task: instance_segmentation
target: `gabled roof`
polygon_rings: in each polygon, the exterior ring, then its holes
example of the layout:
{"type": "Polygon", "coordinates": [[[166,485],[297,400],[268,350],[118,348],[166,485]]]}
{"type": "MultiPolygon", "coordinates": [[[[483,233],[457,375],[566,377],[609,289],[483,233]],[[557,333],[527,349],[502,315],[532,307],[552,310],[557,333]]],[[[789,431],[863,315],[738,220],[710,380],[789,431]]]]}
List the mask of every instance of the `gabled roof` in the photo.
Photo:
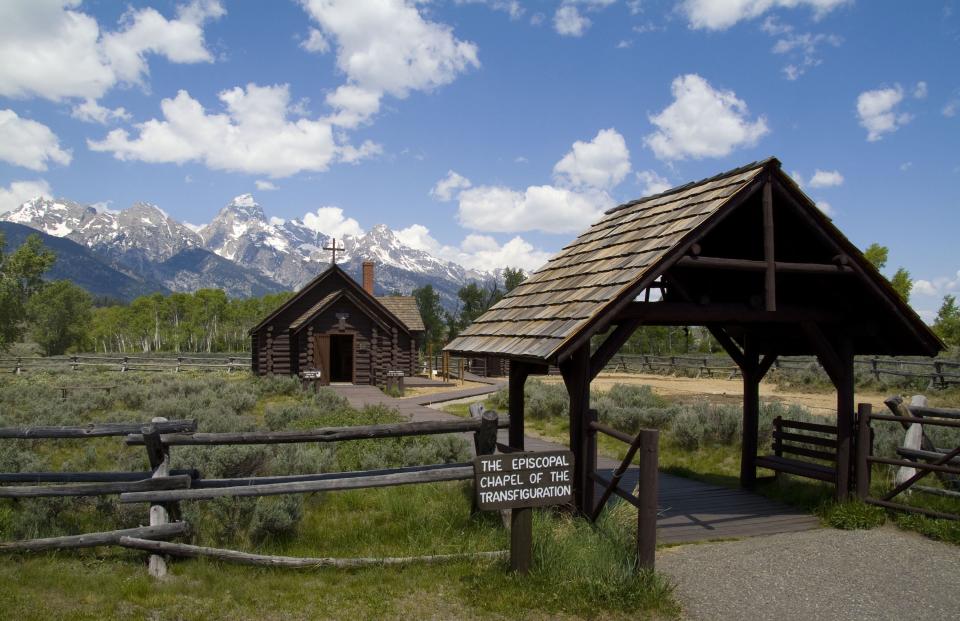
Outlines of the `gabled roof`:
{"type": "Polygon", "coordinates": [[[629,302],[674,263],[707,230],[755,194],[769,174],[798,195],[801,208],[812,212],[816,225],[839,244],[848,248],[852,258],[863,264],[868,277],[882,281],[882,285],[910,329],[927,340],[923,351],[930,350],[938,340],[876,271],[780,169],[780,162],[771,158],[613,208],[530,277],[466,328],[444,350],[465,353],[485,353],[544,361],[554,360],[602,328],[622,305],[629,302]]]}
{"type": "Polygon", "coordinates": [[[425,331],[425,327],[416,300],[413,296],[382,296],[377,298],[381,303],[407,326],[410,331],[425,331]]]}
{"type": "Polygon", "coordinates": [[[356,306],[366,311],[369,317],[384,329],[389,330],[389,325],[377,316],[376,311],[370,308],[367,300],[363,300],[359,299],[348,291],[341,289],[330,293],[308,309],[298,317],[289,325],[289,329],[296,332],[309,323],[313,318],[329,309],[333,304],[342,299],[347,299],[356,306]]]}
{"type": "MultiPolygon", "coordinates": [[[[251,335],[273,321],[281,314],[316,289],[320,283],[331,277],[339,277],[345,287],[337,292],[346,291],[352,294],[352,298],[357,302],[361,302],[396,322],[399,327],[409,334],[412,330],[402,319],[398,317],[376,297],[370,294],[348,274],[336,264],[332,264],[329,268],[318,275],[249,331],[251,335]]],[[[332,292],[311,306],[311,309],[317,308],[321,305],[332,303],[332,292]]],[[[300,321],[298,327],[310,318],[303,315],[311,313],[310,309],[296,317],[292,323],[300,321]]]]}

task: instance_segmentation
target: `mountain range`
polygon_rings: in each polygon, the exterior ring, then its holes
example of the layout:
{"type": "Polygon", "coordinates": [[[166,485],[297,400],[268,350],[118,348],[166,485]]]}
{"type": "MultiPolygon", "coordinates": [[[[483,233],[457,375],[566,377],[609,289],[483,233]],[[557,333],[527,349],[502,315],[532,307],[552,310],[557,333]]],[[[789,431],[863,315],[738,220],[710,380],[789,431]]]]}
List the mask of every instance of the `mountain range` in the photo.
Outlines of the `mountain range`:
{"type": "MultiPolygon", "coordinates": [[[[236,196],[207,224],[196,228],[177,221],[155,205],[139,202],[122,211],[108,211],[64,199],[35,198],[0,216],[0,227],[7,235],[8,245],[16,247],[28,228],[43,233],[44,242],[61,256],[50,277],[71,279],[95,294],[126,300],[150,292],[192,291],[202,288],[221,288],[234,297],[257,296],[272,292],[299,288],[329,266],[331,236],[307,226],[300,220],[269,219],[251,194],[236,196]]],[[[337,239],[337,263],[358,279],[363,260],[376,262],[376,294],[410,293],[413,288],[433,284],[446,308],[456,307],[458,288],[469,282],[482,282],[496,277],[496,272],[479,272],[404,245],[390,228],[380,223],[364,234],[337,239]]]]}

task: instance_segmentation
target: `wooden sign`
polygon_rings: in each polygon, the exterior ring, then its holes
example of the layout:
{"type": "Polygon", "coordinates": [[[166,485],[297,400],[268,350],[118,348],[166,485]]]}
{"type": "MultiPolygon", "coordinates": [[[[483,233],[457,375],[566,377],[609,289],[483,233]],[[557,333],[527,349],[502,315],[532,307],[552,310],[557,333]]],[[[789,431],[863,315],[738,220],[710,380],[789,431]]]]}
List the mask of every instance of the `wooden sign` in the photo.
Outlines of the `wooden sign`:
{"type": "Polygon", "coordinates": [[[479,456],[474,459],[475,485],[478,508],[482,510],[497,510],[548,506],[572,502],[572,486],[573,454],[568,449],[544,452],[522,452],[479,456]]]}
{"type": "Polygon", "coordinates": [[[388,378],[389,377],[403,377],[404,375],[404,371],[400,370],[388,370],[386,374],[388,378]]]}
{"type": "Polygon", "coordinates": [[[300,373],[303,379],[311,379],[315,380],[317,379],[321,379],[322,375],[321,370],[318,369],[314,370],[306,370],[300,373]]]}

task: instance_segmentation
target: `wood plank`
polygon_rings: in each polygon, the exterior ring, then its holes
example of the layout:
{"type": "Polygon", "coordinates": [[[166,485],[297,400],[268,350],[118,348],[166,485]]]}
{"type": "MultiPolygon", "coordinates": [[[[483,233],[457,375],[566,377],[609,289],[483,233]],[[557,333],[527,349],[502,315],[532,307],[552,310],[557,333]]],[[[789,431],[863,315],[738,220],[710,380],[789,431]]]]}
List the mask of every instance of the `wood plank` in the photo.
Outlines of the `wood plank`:
{"type": "Polygon", "coordinates": [[[0,553],[7,552],[41,551],[57,549],[70,549],[92,547],[118,544],[121,537],[127,536],[145,539],[166,538],[189,533],[189,525],[185,522],[177,522],[160,526],[151,526],[59,537],[47,538],[10,542],[0,542],[0,553]]]}

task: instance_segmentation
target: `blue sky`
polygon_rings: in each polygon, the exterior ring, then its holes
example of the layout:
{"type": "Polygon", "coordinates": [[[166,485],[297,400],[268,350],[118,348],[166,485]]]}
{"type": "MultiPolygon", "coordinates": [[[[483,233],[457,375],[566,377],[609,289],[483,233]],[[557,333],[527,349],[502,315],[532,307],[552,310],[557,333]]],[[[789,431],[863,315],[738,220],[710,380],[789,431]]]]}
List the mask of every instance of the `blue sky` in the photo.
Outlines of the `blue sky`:
{"type": "Polygon", "coordinates": [[[480,268],[504,264],[534,266],[585,227],[602,208],[775,154],[855,243],[889,245],[891,270],[904,265],[918,281],[912,302],[929,320],[945,293],[960,291],[960,255],[955,248],[960,214],[960,2],[944,0],[914,2],[830,0],[562,0],[522,2],[499,0],[364,0],[136,2],[24,0],[0,5],[0,211],[40,192],[119,210],[139,200],[153,202],[178,219],[202,225],[235,195],[252,191],[270,217],[303,219],[328,233],[356,233],[385,222],[410,244],[480,268]]]}

